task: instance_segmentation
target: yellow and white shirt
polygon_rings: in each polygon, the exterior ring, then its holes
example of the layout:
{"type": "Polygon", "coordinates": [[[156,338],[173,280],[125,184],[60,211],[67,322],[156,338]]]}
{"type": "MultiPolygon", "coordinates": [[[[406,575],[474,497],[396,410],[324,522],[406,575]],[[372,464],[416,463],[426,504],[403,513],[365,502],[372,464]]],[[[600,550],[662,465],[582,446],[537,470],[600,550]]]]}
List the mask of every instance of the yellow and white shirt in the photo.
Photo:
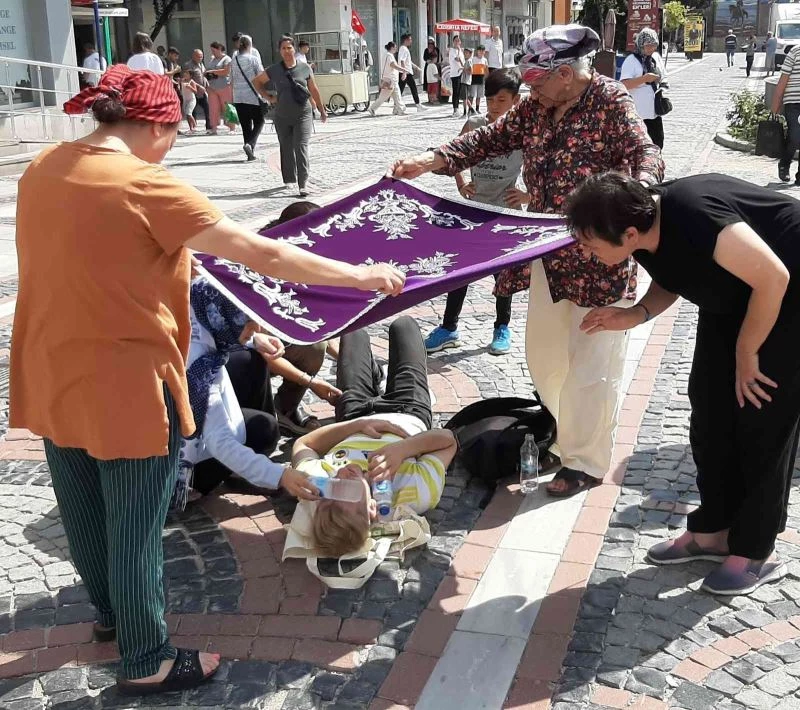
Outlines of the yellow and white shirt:
{"type": "MultiPolygon", "coordinates": [[[[444,485],[446,468],[438,458],[431,454],[426,454],[419,457],[405,459],[393,478],[393,507],[403,504],[420,514],[436,506],[440,500],[444,485]]],[[[399,436],[385,432],[379,440],[360,433],[349,437],[332,448],[320,459],[305,459],[296,468],[308,476],[323,476],[334,477],[339,469],[351,463],[356,463],[366,474],[369,454],[387,445],[401,440],[399,436]]],[[[408,414],[378,414],[366,418],[390,421],[405,430],[410,437],[427,429],[418,418],[408,414]]]]}

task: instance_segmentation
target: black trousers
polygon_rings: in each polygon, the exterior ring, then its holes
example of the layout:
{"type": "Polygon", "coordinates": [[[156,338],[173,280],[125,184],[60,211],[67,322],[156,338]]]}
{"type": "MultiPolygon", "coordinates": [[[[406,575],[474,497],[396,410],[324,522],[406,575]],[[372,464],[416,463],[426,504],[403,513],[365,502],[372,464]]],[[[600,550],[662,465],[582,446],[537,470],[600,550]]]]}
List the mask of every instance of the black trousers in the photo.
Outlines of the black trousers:
{"type": "Polygon", "coordinates": [[[754,60],[754,56],[753,55],[750,55],[746,56],[746,76],[749,77],[750,75],[754,60]]]}
{"type": "Polygon", "coordinates": [[[651,139],[659,148],[663,149],[664,143],[664,136],[663,121],[661,116],[658,116],[653,119],[643,119],[648,134],[651,139]]]}
{"type": "Polygon", "coordinates": [[[234,389],[237,400],[242,408],[257,410],[275,416],[275,408],[269,370],[266,362],[260,354],[252,350],[244,349],[230,353],[226,368],[234,389]]]}
{"type": "Polygon", "coordinates": [[[241,103],[236,103],[235,105],[242,129],[243,135],[243,143],[251,146],[254,150],[264,125],[264,117],[260,106],[241,103]]]}
{"type": "Polygon", "coordinates": [[[427,356],[418,323],[409,316],[401,316],[389,327],[389,358],[386,392],[382,396],[378,389],[381,378],[381,372],[372,355],[368,333],[363,329],[341,336],[337,375],[337,386],[343,393],[335,405],[336,421],[345,421],[372,414],[403,413],[417,416],[429,429],[432,422],[432,408],[427,378],[427,356]]]}
{"type": "Polygon", "coordinates": [[[401,78],[398,82],[400,94],[402,95],[406,86],[410,87],[411,94],[415,104],[420,104],[420,101],[417,87],[415,79],[412,75],[406,75],[406,78],[401,78]]]}
{"type": "MultiPolygon", "coordinates": [[[[447,297],[444,315],[442,325],[445,329],[452,331],[457,330],[459,317],[468,291],[469,284],[457,290],[449,293],[447,297]]],[[[496,296],[496,319],[493,326],[495,329],[502,325],[509,325],[511,318],[511,314],[512,296],[496,296]]],[[[495,274],[495,281],[498,279],[495,274]]]]}
{"type": "Polygon", "coordinates": [[[198,94],[196,97],[196,107],[194,113],[196,119],[198,111],[198,109],[202,111],[207,129],[211,129],[210,114],[210,109],[207,94],[202,95],[198,94]]]}
{"type": "MultiPolygon", "coordinates": [[[[246,437],[244,445],[256,452],[268,456],[273,452],[279,438],[279,429],[277,421],[273,416],[260,411],[246,408],[242,408],[246,431],[246,437]]],[[[205,496],[234,473],[217,460],[212,458],[198,463],[194,468],[192,488],[205,496]]]]}
{"type": "MultiPolygon", "coordinates": [[[[306,374],[313,376],[318,374],[323,365],[327,346],[327,342],[323,341],[312,345],[286,345],[284,357],[287,361],[306,374]]],[[[291,415],[300,404],[308,388],[307,386],[294,383],[284,379],[282,383],[278,388],[276,408],[280,410],[281,414],[291,415]]]]}
{"type": "Polygon", "coordinates": [[[460,77],[451,77],[452,87],[452,96],[453,110],[457,111],[459,105],[461,90],[461,82],[460,77]]]}
{"type": "MultiPolygon", "coordinates": [[[[245,445],[256,452],[268,456],[274,451],[280,436],[278,423],[276,418],[269,372],[266,362],[260,354],[251,350],[232,351],[226,366],[237,400],[241,406],[245,422],[246,436],[245,445]]],[[[209,459],[195,465],[192,487],[203,495],[208,494],[233,473],[216,459],[209,459]]]]}
{"type": "Polygon", "coordinates": [[[794,287],[794,294],[787,293],[779,319],[759,353],[760,370],[779,384],[777,389],[766,387],[774,400],[758,409],[748,402],[740,409],[735,398],[735,348],[742,317],[700,312],[694,357],[689,383],[689,396],[692,407],[690,440],[697,469],[697,480],[702,506],[688,515],[688,529],[693,532],[709,533],[729,529],[728,541],[731,554],[753,559],[764,559],[772,552],[777,535],[785,529],[793,468],[797,451],[800,415],[800,362],[796,348],[800,331],[800,288],[794,287]]]}

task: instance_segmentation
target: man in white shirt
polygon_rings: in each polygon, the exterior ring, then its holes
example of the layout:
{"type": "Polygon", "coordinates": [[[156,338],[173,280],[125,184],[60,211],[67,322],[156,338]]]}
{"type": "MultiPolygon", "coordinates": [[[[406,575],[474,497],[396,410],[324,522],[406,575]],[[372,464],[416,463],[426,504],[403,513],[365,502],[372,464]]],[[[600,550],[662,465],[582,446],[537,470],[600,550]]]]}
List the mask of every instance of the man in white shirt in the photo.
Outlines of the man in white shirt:
{"type": "Polygon", "coordinates": [[[427,108],[420,103],[414,72],[417,71],[421,73],[420,67],[413,63],[409,49],[413,41],[410,34],[404,34],[401,38],[401,43],[398,52],[398,63],[403,67],[405,74],[400,76],[398,84],[401,96],[406,86],[410,88],[415,107],[419,109],[427,108]]]}
{"type": "Polygon", "coordinates": [[[495,25],[492,30],[492,36],[483,43],[486,50],[486,55],[490,72],[496,69],[502,68],[504,64],[503,59],[503,42],[501,38],[501,28],[495,25]]]}
{"type": "MultiPolygon", "coordinates": [[[[83,68],[104,71],[107,66],[105,59],[100,57],[99,53],[92,43],[88,43],[84,45],[85,57],[83,64],[83,68]]],[[[82,76],[84,83],[90,86],[95,86],[99,83],[100,75],[92,73],[84,73],[82,76]]]]}

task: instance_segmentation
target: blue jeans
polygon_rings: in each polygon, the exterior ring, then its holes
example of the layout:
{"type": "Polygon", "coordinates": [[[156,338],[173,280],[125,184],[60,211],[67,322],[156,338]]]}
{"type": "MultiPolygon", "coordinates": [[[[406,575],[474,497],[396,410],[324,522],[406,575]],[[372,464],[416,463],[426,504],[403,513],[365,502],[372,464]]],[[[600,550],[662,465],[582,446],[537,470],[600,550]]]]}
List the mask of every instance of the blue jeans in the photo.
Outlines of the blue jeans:
{"type": "MultiPolygon", "coordinates": [[[[800,104],[796,103],[784,104],[783,111],[788,126],[787,137],[783,154],[780,159],[779,164],[779,169],[789,171],[796,151],[800,148],[800,123],[798,122],[800,118],[800,104]]],[[[799,163],[797,177],[800,178],[800,165],[799,163]]]]}

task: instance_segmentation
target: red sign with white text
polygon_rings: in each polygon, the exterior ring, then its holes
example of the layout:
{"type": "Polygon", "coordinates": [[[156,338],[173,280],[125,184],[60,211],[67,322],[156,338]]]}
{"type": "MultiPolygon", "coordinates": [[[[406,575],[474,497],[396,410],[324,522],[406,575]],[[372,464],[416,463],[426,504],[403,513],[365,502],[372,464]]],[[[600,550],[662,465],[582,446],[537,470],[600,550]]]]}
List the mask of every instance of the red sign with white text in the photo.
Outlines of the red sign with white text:
{"type": "Polygon", "coordinates": [[[658,32],[659,30],[659,17],[658,0],[628,0],[627,37],[627,49],[632,50],[635,48],[634,43],[634,37],[642,29],[648,27],[658,32]]]}

